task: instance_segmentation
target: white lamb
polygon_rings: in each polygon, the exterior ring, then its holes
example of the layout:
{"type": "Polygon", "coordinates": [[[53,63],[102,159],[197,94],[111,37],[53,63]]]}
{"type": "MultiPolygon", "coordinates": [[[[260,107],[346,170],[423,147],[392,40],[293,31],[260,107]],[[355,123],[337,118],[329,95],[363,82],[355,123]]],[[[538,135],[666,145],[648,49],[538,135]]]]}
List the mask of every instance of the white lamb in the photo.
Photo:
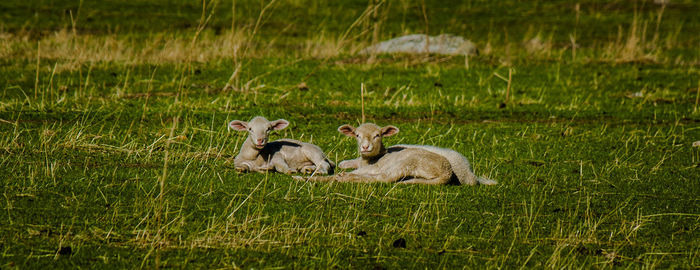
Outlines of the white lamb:
{"type": "MultiPolygon", "coordinates": [[[[488,185],[497,184],[492,180],[478,177],[471,171],[469,163],[464,156],[453,150],[431,146],[417,145],[397,145],[385,149],[381,139],[386,136],[391,136],[398,133],[399,129],[393,126],[380,127],[371,123],[366,123],[356,128],[346,124],[337,129],[342,133],[357,139],[360,158],[341,162],[338,167],[348,169],[353,168],[357,169],[349,173],[334,176],[318,177],[312,177],[307,180],[318,181],[363,182],[393,182],[431,184],[447,184],[455,176],[461,184],[473,185],[477,183],[488,185]]],[[[295,179],[304,179],[299,177],[295,179]]]]}
{"type": "Polygon", "coordinates": [[[290,123],[283,119],[273,121],[269,121],[263,117],[257,116],[248,122],[236,120],[230,122],[229,127],[239,131],[247,131],[249,134],[247,138],[243,143],[239,154],[235,157],[234,162],[235,168],[240,171],[250,171],[261,172],[273,170],[282,173],[289,174],[298,172],[306,174],[327,174],[333,172],[334,164],[328,160],[321,148],[315,145],[291,139],[284,139],[268,142],[269,133],[274,130],[280,130],[286,128],[290,123]]]}

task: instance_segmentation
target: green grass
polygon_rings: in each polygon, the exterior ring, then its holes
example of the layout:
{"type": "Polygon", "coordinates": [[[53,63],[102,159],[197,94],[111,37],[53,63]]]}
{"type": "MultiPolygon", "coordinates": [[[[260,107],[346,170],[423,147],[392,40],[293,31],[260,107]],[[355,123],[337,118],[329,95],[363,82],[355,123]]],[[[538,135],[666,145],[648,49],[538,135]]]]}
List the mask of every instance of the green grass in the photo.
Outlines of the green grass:
{"type": "Polygon", "coordinates": [[[406,1],[381,2],[377,18],[359,19],[369,1],[343,1],[327,5],[290,1],[275,2],[260,16],[265,1],[237,1],[232,35],[231,2],[210,2],[203,10],[210,19],[200,26],[201,2],[153,1],[130,2],[4,1],[0,7],[0,69],[0,268],[88,267],[95,268],[183,267],[194,268],[614,268],[697,268],[700,254],[700,148],[691,145],[700,139],[700,112],[696,111],[700,82],[699,20],[694,1],[674,1],[663,9],[657,39],[653,39],[661,7],[648,1],[581,1],[577,23],[575,3],[542,1],[456,2],[448,5],[426,0],[429,33],[462,34],[477,43],[481,53],[468,58],[436,56],[381,56],[375,61],[352,53],[373,40],[372,30],[380,24],[379,39],[425,31],[421,5],[406,1]],[[316,143],[336,162],[357,156],[355,142],[335,131],[340,124],[358,124],[361,118],[360,84],[365,83],[365,112],[368,122],[397,125],[402,131],[384,142],[427,144],[455,149],[469,158],[476,173],[499,181],[498,186],[433,186],[382,184],[306,183],[281,174],[244,174],[235,172],[232,161],[246,134],[226,130],[228,121],[262,115],[269,119],[286,118],[292,125],[272,138],[292,138],[316,143]],[[539,34],[546,46],[530,52],[523,43],[539,34]],[[235,54],[219,42],[230,39],[243,47],[235,54]],[[508,72],[512,69],[511,98],[505,104],[508,72]],[[296,87],[303,81],[309,89],[296,87]]]}

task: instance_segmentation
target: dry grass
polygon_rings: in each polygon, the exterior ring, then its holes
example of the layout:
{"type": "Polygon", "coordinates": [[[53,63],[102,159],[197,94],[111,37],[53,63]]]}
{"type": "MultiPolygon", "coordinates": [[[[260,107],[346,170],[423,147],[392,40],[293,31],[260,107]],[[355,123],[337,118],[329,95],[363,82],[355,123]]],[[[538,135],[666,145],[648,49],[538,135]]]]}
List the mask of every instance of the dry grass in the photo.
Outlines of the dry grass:
{"type": "Polygon", "coordinates": [[[7,33],[0,33],[0,58],[28,60],[37,58],[37,54],[44,60],[59,60],[57,71],[76,70],[81,64],[97,62],[114,62],[128,64],[154,64],[177,63],[189,61],[202,63],[224,59],[295,56],[301,58],[328,59],[348,52],[359,51],[365,43],[359,42],[350,43],[342,37],[336,37],[322,33],[303,42],[301,46],[290,49],[278,49],[273,41],[263,44],[252,40],[250,34],[243,31],[228,31],[220,35],[216,35],[208,31],[203,32],[200,38],[195,42],[189,37],[161,33],[142,39],[113,34],[107,35],[75,35],[66,29],[53,33],[36,41],[26,35],[7,33]]]}
{"type": "MultiPolygon", "coordinates": [[[[239,56],[244,46],[250,46],[246,33],[241,31],[229,32],[220,35],[204,32],[199,40],[192,45],[192,38],[160,33],[143,40],[137,40],[128,36],[110,35],[77,35],[65,30],[60,30],[37,41],[31,41],[27,35],[0,34],[0,56],[9,58],[22,59],[35,59],[38,52],[37,47],[41,48],[41,59],[64,60],[58,70],[72,70],[82,64],[92,62],[116,62],[128,64],[153,64],[183,62],[189,59],[195,62],[205,62],[223,58],[233,58],[239,56]]],[[[249,56],[256,56],[259,52],[253,49],[248,52],[249,56]]]]}
{"type": "Polygon", "coordinates": [[[660,27],[665,9],[666,5],[664,3],[658,10],[655,18],[647,18],[649,19],[640,18],[639,12],[635,10],[635,12],[629,27],[626,31],[622,26],[618,25],[618,32],[616,40],[603,46],[603,52],[602,57],[607,60],[617,62],[663,62],[662,53],[664,49],[670,49],[676,47],[676,41],[680,32],[681,25],[678,26],[676,32],[667,33],[665,41],[660,40],[660,27]],[[652,26],[655,30],[651,38],[649,33],[652,26]]]}

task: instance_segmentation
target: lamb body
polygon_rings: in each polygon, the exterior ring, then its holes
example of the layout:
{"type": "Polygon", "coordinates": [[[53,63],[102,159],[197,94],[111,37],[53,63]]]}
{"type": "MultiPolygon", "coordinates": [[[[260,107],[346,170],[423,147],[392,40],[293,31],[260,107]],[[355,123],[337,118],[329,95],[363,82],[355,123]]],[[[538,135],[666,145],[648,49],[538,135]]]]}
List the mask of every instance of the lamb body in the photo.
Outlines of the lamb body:
{"type": "MultiPolygon", "coordinates": [[[[462,185],[473,185],[477,184],[490,185],[494,185],[498,183],[494,180],[476,176],[471,169],[468,159],[458,152],[451,149],[436,147],[437,146],[421,145],[401,144],[392,146],[386,149],[389,152],[395,152],[402,149],[422,149],[441,156],[447,159],[450,164],[453,175],[462,185]]],[[[345,169],[360,168],[366,165],[365,157],[362,156],[356,159],[343,161],[339,163],[338,167],[345,169]]],[[[353,128],[350,126],[340,126],[339,131],[343,133],[342,129],[353,128]]],[[[374,125],[370,123],[369,125],[374,125]]]]}
{"type": "Polygon", "coordinates": [[[309,179],[316,181],[332,181],[330,180],[357,182],[393,182],[405,180],[401,183],[449,184],[453,179],[464,185],[473,185],[478,184],[493,185],[498,183],[493,180],[476,176],[472,171],[468,160],[460,153],[450,149],[424,145],[396,145],[386,148],[384,147],[381,139],[385,136],[390,136],[398,132],[398,127],[388,126],[383,128],[371,123],[366,123],[357,128],[347,125],[340,126],[338,130],[345,135],[357,138],[360,157],[355,159],[341,162],[338,166],[344,169],[357,169],[350,173],[334,177],[316,177],[309,179]]]}
{"type": "Polygon", "coordinates": [[[262,172],[272,170],[287,174],[298,172],[308,174],[314,173],[325,174],[331,173],[335,165],[328,160],[320,147],[312,144],[290,139],[282,139],[271,142],[268,142],[270,132],[274,130],[280,130],[286,128],[290,123],[283,119],[273,121],[269,121],[263,117],[257,116],[248,122],[236,120],[230,122],[229,127],[239,131],[247,131],[249,134],[241,146],[240,153],[234,158],[234,165],[237,170],[242,171],[251,171],[262,172]]]}
{"type": "Polygon", "coordinates": [[[478,184],[487,185],[493,185],[497,184],[497,181],[490,179],[476,176],[471,169],[471,166],[467,158],[457,151],[450,149],[427,145],[415,145],[401,144],[399,145],[395,145],[389,148],[390,149],[395,147],[418,148],[426,150],[440,155],[446,158],[450,164],[454,175],[462,185],[474,185],[478,184]]]}

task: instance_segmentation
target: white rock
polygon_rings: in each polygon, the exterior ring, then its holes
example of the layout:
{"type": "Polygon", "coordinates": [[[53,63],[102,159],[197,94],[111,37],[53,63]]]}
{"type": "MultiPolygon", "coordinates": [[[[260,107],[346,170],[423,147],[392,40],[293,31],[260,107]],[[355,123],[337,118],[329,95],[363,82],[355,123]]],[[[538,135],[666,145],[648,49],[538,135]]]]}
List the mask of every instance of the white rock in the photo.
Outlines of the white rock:
{"type": "Polygon", "coordinates": [[[638,92],[631,93],[627,95],[630,98],[640,98],[644,97],[644,95],[642,91],[638,91],[638,92]]]}
{"type": "Polygon", "coordinates": [[[428,44],[428,52],[433,54],[454,55],[470,55],[476,53],[476,47],[471,41],[467,40],[462,37],[448,34],[443,34],[436,36],[429,36],[421,34],[414,34],[396,38],[382,42],[366,48],[359,52],[362,54],[369,54],[373,53],[384,54],[402,53],[415,54],[421,54],[426,52],[426,41],[428,44]]]}

